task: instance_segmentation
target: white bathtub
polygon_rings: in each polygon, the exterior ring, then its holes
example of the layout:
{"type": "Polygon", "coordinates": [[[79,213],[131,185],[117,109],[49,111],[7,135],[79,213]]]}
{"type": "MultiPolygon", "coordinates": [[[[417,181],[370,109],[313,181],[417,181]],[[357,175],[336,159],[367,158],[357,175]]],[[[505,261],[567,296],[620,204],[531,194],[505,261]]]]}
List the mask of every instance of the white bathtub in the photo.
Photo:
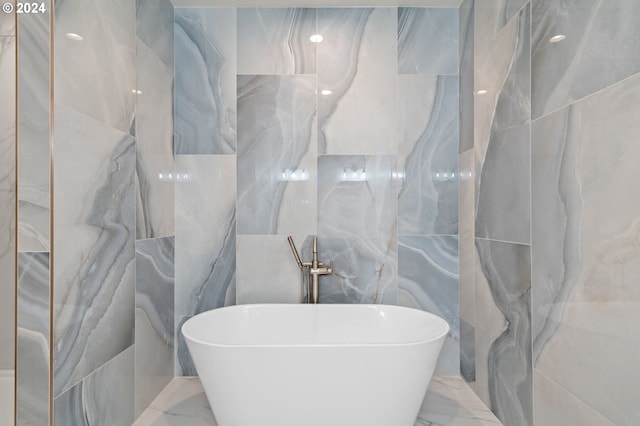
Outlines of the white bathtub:
{"type": "Polygon", "coordinates": [[[435,367],[438,356],[449,327],[443,319],[423,311],[396,306],[376,305],[293,305],[244,305],[220,308],[197,315],[183,325],[182,330],[203,386],[219,426],[413,426],[435,367]]]}

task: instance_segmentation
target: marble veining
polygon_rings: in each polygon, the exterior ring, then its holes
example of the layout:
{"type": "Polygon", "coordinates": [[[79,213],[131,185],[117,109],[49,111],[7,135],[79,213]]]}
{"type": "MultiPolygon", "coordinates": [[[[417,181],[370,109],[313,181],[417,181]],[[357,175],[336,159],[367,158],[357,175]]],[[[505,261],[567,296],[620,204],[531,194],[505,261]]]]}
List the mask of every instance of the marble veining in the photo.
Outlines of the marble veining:
{"type": "Polygon", "coordinates": [[[318,233],[322,244],[320,256],[325,262],[334,261],[334,274],[326,277],[320,295],[320,303],[380,303],[395,304],[397,299],[397,207],[398,183],[395,157],[387,156],[321,156],[318,160],[319,175],[318,196],[319,215],[318,220],[318,233]]]}
{"type": "Polygon", "coordinates": [[[136,182],[137,188],[136,239],[166,237],[174,234],[174,185],[173,124],[173,67],[169,68],[160,59],[147,45],[138,40],[137,47],[137,90],[141,91],[136,96],[136,182]]]}
{"type": "Polygon", "coordinates": [[[631,425],[640,421],[640,412],[634,393],[640,376],[637,370],[629,367],[640,354],[640,347],[634,339],[640,329],[640,320],[637,313],[640,290],[637,278],[637,267],[640,257],[638,242],[640,204],[637,195],[640,176],[636,160],[640,155],[640,149],[636,141],[640,131],[638,99],[640,95],[640,76],[635,76],[533,122],[532,137],[535,142],[532,147],[533,252],[533,329],[535,366],[541,373],[614,424],[631,425]],[[576,357],[575,352],[580,351],[582,356],[576,357]]]}
{"type": "Polygon", "coordinates": [[[478,351],[482,351],[482,356],[476,351],[478,365],[476,367],[478,383],[483,389],[482,393],[488,391],[488,402],[493,412],[506,424],[521,425],[532,425],[532,386],[531,335],[531,271],[530,246],[479,239],[475,239],[479,264],[476,294],[482,293],[477,300],[478,318],[483,317],[483,322],[478,324],[476,335],[478,342],[478,351]]]}
{"type": "Polygon", "coordinates": [[[621,80],[640,72],[640,57],[637,53],[640,49],[640,28],[637,18],[640,14],[640,3],[634,0],[587,0],[560,2],[549,0],[533,1],[532,42],[532,85],[534,89],[534,95],[532,99],[533,119],[558,109],[621,80]],[[558,34],[566,35],[566,39],[559,43],[549,43],[550,38],[558,34]]]}
{"type": "Polygon", "coordinates": [[[57,0],[55,4],[55,96],[57,104],[73,109],[121,131],[127,133],[131,133],[135,107],[135,95],[133,91],[136,83],[135,68],[135,2],[126,0],[115,0],[107,2],[76,0],[57,0]],[[85,39],[81,42],[71,40],[64,35],[71,32],[78,34],[85,39]]]}
{"type": "MultiPolygon", "coordinates": [[[[479,163],[478,200],[475,230],[477,237],[530,244],[530,107],[529,15],[529,5],[503,29],[492,45],[493,49],[491,56],[495,56],[496,61],[506,66],[506,72],[497,93],[489,93],[477,97],[476,109],[489,106],[484,101],[495,99],[488,140],[480,140],[475,151],[479,163]],[[513,50],[501,51],[497,49],[509,45],[513,50]]],[[[488,82],[493,79],[490,87],[496,87],[495,76],[483,74],[491,72],[502,65],[493,65],[485,61],[480,67],[477,79],[488,82]]]]}
{"type": "Polygon", "coordinates": [[[16,132],[15,113],[15,83],[16,79],[15,60],[15,37],[0,37],[0,92],[0,96],[3,100],[0,106],[0,272],[0,282],[2,286],[0,297],[0,369],[12,370],[14,362],[14,345],[13,331],[15,326],[14,321],[14,301],[15,296],[14,285],[8,285],[14,281],[15,271],[15,217],[17,213],[15,207],[16,188],[15,167],[16,132]]]}
{"type": "Polygon", "coordinates": [[[424,310],[435,314],[443,318],[449,323],[450,331],[446,339],[435,370],[435,375],[459,375],[460,345],[458,267],[458,238],[454,236],[436,236],[400,235],[398,239],[398,266],[399,270],[398,285],[398,304],[424,310]]]}
{"type": "Polygon", "coordinates": [[[177,316],[192,315],[233,303],[231,296],[235,290],[236,256],[236,212],[235,199],[236,177],[236,156],[178,155],[176,163],[177,171],[190,177],[176,185],[176,227],[175,312],[177,316]]]}
{"type": "Polygon", "coordinates": [[[134,419],[134,347],[132,346],[98,370],[59,396],[54,399],[54,426],[60,426],[130,426],[134,419]]]}
{"type": "Polygon", "coordinates": [[[460,78],[459,93],[460,91],[459,101],[460,137],[459,152],[461,153],[473,147],[474,143],[473,137],[474,127],[474,47],[475,39],[474,35],[475,27],[475,0],[465,0],[460,7],[459,16],[459,26],[460,34],[459,38],[460,60],[459,72],[460,78]]]}
{"type": "Polygon", "coordinates": [[[458,107],[458,76],[407,76],[403,75],[398,78],[401,133],[398,170],[402,170],[402,185],[399,196],[399,214],[398,233],[403,234],[458,234],[458,204],[457,195],[458,189],[457,172],[459,132],[458,107]]]}
{"type": "MultiPolygon", "coordinates": [[[[443,377],[435,376],[432,380],[414,426],[502,426],[500,422],[459,377],[443,377]]],[[[195,378],[175,378],[141,416],[136,419],[133,426],[149,426],[153,425],[180,426],[217,426],[216,422],[199,380],[195,378]]]]}
{"type": "Polygon", "coordinates": [[[50,97],[49,64],[50,59],[49,20],[48,14],[28,15],[21,14],[19,18],[20,34],[18,41],[20,72],[18,76],[19,94],[19,115],[18,120],[20,140],[18,146],[19,172],[18,247],[20,252],[50,251],[50,191],[49,187],[50,171],[50,97]]]}
{"type": "Polygon", "coordinates": [[[242,75],[276,75],[299,74],[316,74],[316,56],[317,44],[310,41],[310,36],[316,34],[316,9],[310,8],[238,8],[237,13],[237,40],[238,57],[237,74],[242,75]]]}
{"type": "Polygon", "coordinates": [[[315,76],[238,76],[238,83],[238,234],[265,234],[314,233],[316,213],[315,189],[317,180],[316,161],[315,115],[316,111],[315,76]],[[292,177],[295,171],[300,177],[292,177]]]}
{"type": "Polygon", "coordinates": [[[55,316],[54,391],[56,396],[132,344],[134,323],[134,277],[135,157],[134,138],[64,107],[56,106],[55,115],[54,155],[56,163],[54,178],[57,188],[65,188],[54,192],[56,209],[55,222],[55,283],[54,302],[55,316]]]}
{"type": "Polygon", "coordinates": [[[318,153],[336,155],[397,155],[397,119],[397,8],[342,8],[342,9],[318,9],[318,33],[330,35],[318,47],[318,153]]]}
{"type": "MultiPolygon", "coordinates": [[[[15,26],[15,13],[6,13],[2,12],[0,15],[0,37],[5,36],[15,36],[16,29],[15,26]]],[[[14,4],[16,1],[9,1],[9,3],[14,4]]]]}
{"type": "Polygon", "coordinates": [[[174,359],[175,357],[174,372],[176,377],[184,376],[191,377],[198,375],[194,364],[190,354],[184,337],[181,332],[181,328],[184,323],[194,315],[189,315],[185,316],[175,316],[175,335],[176,337],[174,359]]]}
{"type": "Polygon", "coordinates": [[[398,73],[405,74],[458,75],[459,54],[458,44],[459,38],[459,10],[455,8],[435,8],[399,7],[398,12],[398,73]]]}
{"type": "Polygon", "coordinates": [[[168,67],[173,68],[174,64],[174,7],[170,0],[136,0],[136,37],[145,44],[168,67]]]}
{"type": "Polygon", "coordinates": [[[175,10],[175,135],[175,154],[233,154],[236,150],[236,9],[228,8],[186,8],[175,10]]]}
{"type": "Polygon", "coordinates": [[[136,242],[135,347],[135,375],[136,379],[135,408],[136,416],[141,413],[173,377],[174,369],[174,237],[142,240],[136,242]]]}
{"type": "Polygon", "coordinates": [[[18,259],[18,295],[17,316],[18,320],[17,349],[19,356],[17,360],[17,401],[16,420],[18,425],[43,425],[49,423],[49,373],[50,345],[49,338],[50,332],[49,316],[50,312],[49,289],[50,285],[49,276],[49,253],[20,253],[18,259]]]}

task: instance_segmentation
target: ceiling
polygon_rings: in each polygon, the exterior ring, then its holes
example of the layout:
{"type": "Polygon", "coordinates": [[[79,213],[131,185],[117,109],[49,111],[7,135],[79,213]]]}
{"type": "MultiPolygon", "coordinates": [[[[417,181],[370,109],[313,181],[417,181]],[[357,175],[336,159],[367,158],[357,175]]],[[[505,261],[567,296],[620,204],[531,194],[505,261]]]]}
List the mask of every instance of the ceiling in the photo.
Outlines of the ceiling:
{"type": "Polygon", "coordinates": [[[463,0],[171,0],[175,7],[201,7],[205,6],[222,7],[325,7],[348,6],[362,7],[363,6],[401,6],[424,7],[451,7],[458,8],[463,0]]]}

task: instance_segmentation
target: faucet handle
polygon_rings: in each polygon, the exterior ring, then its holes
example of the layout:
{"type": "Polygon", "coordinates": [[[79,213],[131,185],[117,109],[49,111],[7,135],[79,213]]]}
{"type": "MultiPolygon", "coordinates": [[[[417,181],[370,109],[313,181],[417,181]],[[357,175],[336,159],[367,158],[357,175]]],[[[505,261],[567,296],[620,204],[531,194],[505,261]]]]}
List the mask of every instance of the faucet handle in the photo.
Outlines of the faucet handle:
{"type": "Polygon", "coordinates": [[[292,236],[288,236],[287,239],[294,257],[300,269],[303,269],[303,264],[300,257],[297,249],[293,240],[292,236]]]}

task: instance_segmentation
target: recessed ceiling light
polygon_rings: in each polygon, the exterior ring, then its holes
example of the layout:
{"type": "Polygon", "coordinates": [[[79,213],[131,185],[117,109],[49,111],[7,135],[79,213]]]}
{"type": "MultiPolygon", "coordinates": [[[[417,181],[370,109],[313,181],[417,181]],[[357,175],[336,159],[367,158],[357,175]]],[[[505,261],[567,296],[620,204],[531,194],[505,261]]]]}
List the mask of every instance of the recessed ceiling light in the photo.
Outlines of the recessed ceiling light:
{"type": "Polygon", "coordinates": [[[484,89],[481,89],[475,92],[477,93],[475,94],[479,95],[483,95],[488,93],[488,91],[484,89]]]}
{"type": "Polygon", "coordinates": [[[559,34],[550,38],[549,41],[551,43],[557,43],[563,41],[566,37],[566,35],[560,34],[559,34]]]}
{"type": "Polygon", "coordinates": [[[314,43],[319,43],[323,41],[323,36],[319,34],[315,34],[310,37],[310,41],[314,43]]]}
{"type": "Polygon", "coordinates": [[[80,42],[84,40],[84,39],[81,35],[74,33],[72,33],[70,32],[65,34],[66,37],[71,40],[80,42]]]}
{"type": "Polygon", "coordinates": [[[321,91],[321,94],[325,96],[331,95],[333,92],[331,90],[325,89],[321,91]]]}

